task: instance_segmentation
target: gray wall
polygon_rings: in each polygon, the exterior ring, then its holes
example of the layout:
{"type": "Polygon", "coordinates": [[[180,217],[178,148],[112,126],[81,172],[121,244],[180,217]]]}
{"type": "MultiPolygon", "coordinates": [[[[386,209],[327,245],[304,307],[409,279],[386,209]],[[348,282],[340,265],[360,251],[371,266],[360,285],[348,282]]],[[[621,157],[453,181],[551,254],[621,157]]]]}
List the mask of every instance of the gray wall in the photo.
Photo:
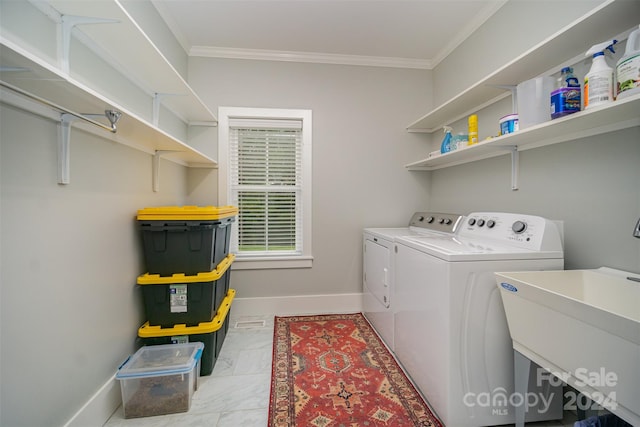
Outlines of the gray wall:
{"type": "Polygon", "coordinates": [[[405,128],[412,119],[419,116],[430,107],[430,71],[367,67],[202,58],[191,58],[189,82],[213,112],[220,106],[236,106],[282,108],[303,108],[313,110],[313,269],[234,271],[232,281],[240,297],[355,293],[361,291],[361,231],[365,226],[404,226],[413,211],[427,208],[429,176],[425,174],[410,174],[405,171],[404,165],[428,154],[428,146],[423,135],[408,134],[405,128]]]}
{"type": "Polygon", "coordinates": [[[143,271],[141,246],[135,219],[137,209],[148,206],[185,203],[186,168],[164,161],[161,170],[161,192],[153,193],[151,181],[152,156],[74,129],[71,136],[71,184],[64,186],[57,184],[57,124],[51,121],[0,103],[1,253],[0,360],[1,390],[0,425],[38,427],[63,425],[113,374],[125,357],[133,351],[137,329],[143,322],[142,302],[136,286],[136,279],[143,271]]]}

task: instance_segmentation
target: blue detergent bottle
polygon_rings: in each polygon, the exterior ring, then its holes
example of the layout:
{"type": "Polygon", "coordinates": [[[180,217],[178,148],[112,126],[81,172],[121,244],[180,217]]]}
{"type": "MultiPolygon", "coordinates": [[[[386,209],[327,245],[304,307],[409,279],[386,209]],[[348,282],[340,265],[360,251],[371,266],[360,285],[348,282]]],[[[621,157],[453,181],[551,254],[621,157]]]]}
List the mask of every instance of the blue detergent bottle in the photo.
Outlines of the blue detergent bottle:
{"type": "Polygon", "coordinates": [[[440,150],[442,154],[446,153],[451,151],[451,140],[452,136],[451,134],[452,128],[448,126],[443,127],[445,134],[444,138],[441,144],[441,148],[440,150]]]}

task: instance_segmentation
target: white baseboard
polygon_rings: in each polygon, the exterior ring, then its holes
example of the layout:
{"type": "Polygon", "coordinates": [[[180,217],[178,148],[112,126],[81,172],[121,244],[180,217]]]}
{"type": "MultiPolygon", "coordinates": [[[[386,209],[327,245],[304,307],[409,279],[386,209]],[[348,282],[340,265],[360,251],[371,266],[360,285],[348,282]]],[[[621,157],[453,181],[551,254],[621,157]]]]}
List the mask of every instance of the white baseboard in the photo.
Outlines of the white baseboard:
{"type": "Polygon", "coordinates": [[[104,425],[115,411],[121,404],[121,393],[120,386],[116,380],[114,374],[73,416],[63,427],[100,427],[104,425]]]}
{"type": "Polygon", "coordinates": [[[340,294],[297,296],[267,297],[249,298],[234,298],[231,311],[234,317],[240,316],[263,315],[296,315],[319,314],[353,313],[362,311],[362,293],[354,293],[352,294],[340,294]]]}

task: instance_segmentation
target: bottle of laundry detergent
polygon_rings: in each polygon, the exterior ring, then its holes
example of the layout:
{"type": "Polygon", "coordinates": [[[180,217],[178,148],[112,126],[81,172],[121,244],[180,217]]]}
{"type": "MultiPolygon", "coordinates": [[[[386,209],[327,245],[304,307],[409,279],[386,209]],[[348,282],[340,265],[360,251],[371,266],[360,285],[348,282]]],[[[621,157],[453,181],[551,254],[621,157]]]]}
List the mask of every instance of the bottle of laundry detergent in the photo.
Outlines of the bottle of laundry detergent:
{"type": "Polygon", "coordinates": [[[593,62],[591,67],[584,80],[584,105],[585,109],[598,105],[613,102],[613,69],[607,64],[604,53],[607,49],[614,53],[613,45],[618,41],[614,39],[593,46],[586,52],[586,56],[592,56],[593,62]]]}
{"type": "Polygon", "coordinates": [[[451,134],[452,128],[448,126],[444,126],[444,130],[445,134],[444,138],[441,144],[441,148],[440,150],[442,154],[446,153],[450,151],[451,151],[451,140],[452,136],[451,134]]]}
{"type": "Polygon", "coordinates": [[[581,94],[580,81],[574,76],[572,67],[565,67],[561,69],[561,74],[557,82],[555,90],[551,92],[551,118],[554,119],[577,112],[581,111],[581,94]]]}
{"type": "Polygon", "coordinates": [[[638,29],[634,30],[628,37],[624,56],[618,61],[616,66],[617,96],[617,100],[640,92],[640,24],[638,29]]]}

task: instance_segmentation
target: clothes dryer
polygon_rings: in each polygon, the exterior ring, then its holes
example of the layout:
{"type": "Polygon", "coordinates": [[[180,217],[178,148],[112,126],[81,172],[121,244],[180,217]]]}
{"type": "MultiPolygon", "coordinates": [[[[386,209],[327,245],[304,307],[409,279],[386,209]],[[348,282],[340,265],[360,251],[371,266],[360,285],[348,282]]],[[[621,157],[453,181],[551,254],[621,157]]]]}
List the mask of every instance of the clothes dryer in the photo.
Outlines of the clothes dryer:
{"type": "MultiPolygon", "coordinates": [[[[515,407],[523,397],[530,406],[526,421],[538,421],[562,418],[562,389],[544,382],[531,389],[532,396],[515,396],[513,380],[513,352],[501,298],[495,284],[494,271],[562,269],[564,263],[561,234],[557,224],[537,216],[502,213],[471,213],[454,235],[398,237],[394,243],[395,281],[391,297],[394,302],[394,346],[396,357],[445,425],[453,427],[479,427],[514,423],[515,407]]],[[[537,382],[536,370],[532,369],[532,381],[537,382]]]]}
{"type": "Polygon", "coordinates": [[[426,212],[416,212],[412,216],[407,227],[391,228],[366,228],[363,232],[363,312],[365,316],[388,347],[393,351],[393,308],[392,304],[393,272],[393,245],[396,238],[403,236],[452,235],[462,223],[463,219],[462,215],[448,213],[426,212]]]}

